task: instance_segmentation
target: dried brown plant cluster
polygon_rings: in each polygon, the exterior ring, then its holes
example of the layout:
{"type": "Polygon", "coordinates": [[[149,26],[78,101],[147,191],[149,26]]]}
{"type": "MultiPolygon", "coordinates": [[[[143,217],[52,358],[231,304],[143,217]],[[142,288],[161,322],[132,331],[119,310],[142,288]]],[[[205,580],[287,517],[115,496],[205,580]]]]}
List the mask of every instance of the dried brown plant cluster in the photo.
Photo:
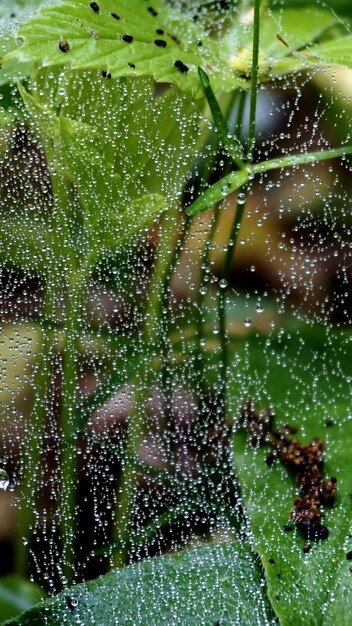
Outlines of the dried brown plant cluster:
{"type": "MultiPolygon", "coordinates": [[[[328,538],[329,531],[322,521],[321,504],[333,505],[337,492],[337,481],[334,476],[324,480],[322,475],[323,467],[324,441],[316,438],[305,446],[291,436],[298,430],[286,424],[282,425],[277,429],[274,428],[274,415],[267,409],[256,409],[251,399],[244,403],[241,413],[241,420],[250,434],[250,443],[254,446],[271,445],[273,450],[266,460],[267,464],[272,465],[276,457],[292,471],[299,486],[299,496],[294,499],[294,507],[291,511],[291,519],[306,539],[316,541],[328,538]]],[[[285,530],[290,530],[290,526],[285,526],[285,530]]]]}

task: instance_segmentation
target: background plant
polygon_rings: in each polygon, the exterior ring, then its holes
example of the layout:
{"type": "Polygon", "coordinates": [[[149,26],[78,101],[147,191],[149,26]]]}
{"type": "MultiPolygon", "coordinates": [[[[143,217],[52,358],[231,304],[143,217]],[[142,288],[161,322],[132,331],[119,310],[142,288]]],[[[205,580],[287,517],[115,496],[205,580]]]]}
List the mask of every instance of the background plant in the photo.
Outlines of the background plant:
{"type": "MultiPolygon", "coordinates": [[[[128,381],[135,381],[134,401],[123,446],[104,442],[98,452],[121,461],[112,541],[103,550],[120,566],[168,522],[193,515],[220,519],[243,536],[242,517],[232,509],[237,490],[234,466],[238,472],[254,546],[266,569],[267,595],[282,623],[290,623],[293,608],[303,621],[320,612],[332,575],[327,566],[309,609],[296,607],[296,573],[284,597],[270,558],[273,547],[294,572],[301,562],[291,545],[285,549],[264,522],[268,500],[277,501],[263,486],[260,459],[234,438],[235,454],[233,463],[229,435],[229,418],[247,394],[284,409],[286,397],[269,385],[277,353],[290,350],[290,334],[278,349],[255,339],[242,349],[237,337],[237,365],[242,363],[240,389],[233,375],[233,339],[228,335],[227,284],[247,198],[257,175],[265,186],[267,172],[315,164],[329,158],[346,157],[351,151],[348,134],[340,137],[341,146],[320,145],[312,151],[304,144],[279,156],[255,152],[255,130],[258,83],[295,73],[334,64],[351,65],[348,6],[342,3],[335,9],[304,2],[304,12],[311,17],[302,28],[302,10],[280,3],[254,2],[254,16],[251,3],[191,6],[190,13],[157,1],[152,6],[121,2],[118,9],[108,0],[98,7],[79,1],[46,8],[20,28],[20,46],[7,39],[2,74],[4,97],[4,162],[11,161],[19,127],[30,137],[38,156],[34,179],[10,214],[4,212],[2,235],[5,263],[41,277],[44,295],[41,312],[38,357],[35,375],[35,397],[22,464],[22,497],[17,569],[22,575],[26,569],[26,543],[39,536],[43,523],[60,526],[60,540],[50,532],[51,586],[57,588],[80,576],[77,493],[78,459],[90,415],[128,381]],[[119,332],[104,333],[104,328],[90,323],[87,312],[89,282],[106,266],[112,266],[122,282],[127,255],[161,213],[157,251],[142,316],[145,320],[119,332]],[[181,214],[181,195],[188,180],[186,213],[192,217],[217,205],[202,257],[202,273],[194,313],[171,308],[170,283],[190,233],[191,222],[181,214]],[[207,343],[204,292],[210,253],[225,198],[237,189],[237,209],[229,232],[218,295],[220,359],[207,343]],[[188,380],[194,388],[198,414],[191,442],[196,454],[196,481],[179,470],[173,448],[172,398],[177,383],[188,380]],[[60,425],[50,424],[57,432],[57,480],[51,496],[60,503],[47,511],[38,506],[47,419],[52,413],[54,371],[62,371],[60,425]],[[163,423],[161,440],[168,458],[168,472],[140,460],[139,452],[147,426],[145,417],[149,394],[155,386],[160,390],[163,423]],[[135,513],[138,474],[170,490],[179,502],[138,530],[135,513]],[[94,342],[100,385],[86,400],[80,398],[79,386],[83,341],[94,342]],[[215,431],[211,460],[204,442],[215,431]],[[262,504],[252,507],[252,495],[266,494],[262,504]],[[207,101],[213,125],[200,113],[207,101]],[[175,84],[173,88],[156,89],[153,81],[175,84]],[[213,15],[217,17],[213,34],[208,32],[213,15]],[[236,135],[229,127],[234,110],[236,135]],[[247,123],[248,130],[243,147],[242,130],[247,123]],[[271,363],[260,364],[267,351],[271,363]],[[260,476],[253,487],[249,476],[260,476]],[[187,324],[192,335],[184,340],[187,324]]],[[[306,374],[300,373],[301,359],[313,360],[324,354],[330,386],[338,363],[346,382],[348,366],[339,347],[348,341],[348,335],[329,336],[328,328],[320,330],[318,347],[311,332],[299,331],[293,350],[294,371],[286,386],[299,393],[306,374]],[[297,357],[297,345],[308,344],[307,353],[297,357]]],[[[341,521],[349,505],[342,497],[338,516],[334,512],[335,543],[318,546],[307,566],[308,579],[320,575],[319,554],[339,550],[349,531],[341,521]]],[[[65,596],[49,605],[53,620],[69,619],[94,610],[102,589],[93,583],[91,596],[87,586],[87,605],[79,598],[79,614],[65,596]]],[[[209,620],[217,621],[224,611],[230,623],[253,623],[253,606],[247,609],[241,597],[231,617],[227,604],[210,606],[209,620]]],[[[313,390],[324,383],[311,367],[310,396],[324,415],[330,410],[328,392],[317,401],[313,390]]],[[[342,590],[343,567],[334,575],[346,616],[349,610],[348,597],[342,590]]],[[[305,430],[319,436],[319,423],[314,408],[311,421],[302,417],[305,430]]],[[[263,598],[263,614],[255,616],[259,624],[272,619],[272,609],[263,598]]],[[[344,414],[349,388],[339,390],[338,416],[344,414]]],[[[258,569],[253,560],[253,572],[245,585],[258,586],[258,569]]],[[[331,441],[330,455],[340,454],[340,438],[331,441]]],[[[334,618],[334,603],[325,609],[327,623],[334,618]]],[[[272,479],[274,493],[283,477],[277,471],[272,479]]],[[[245,545],[236,558],[252,561],[245,545]]],[[[135,580],[139,569],[120,574],[135,580]]],[[[24,619],[41,619],[37,612],[24,619]]],[[[277,496],[278,518],[282,498],[277,496]]],[[[264,485],[272,485],[264,473],[264,485]]],[[[343,440],[348,440],[343,421],[343,440]]]]}

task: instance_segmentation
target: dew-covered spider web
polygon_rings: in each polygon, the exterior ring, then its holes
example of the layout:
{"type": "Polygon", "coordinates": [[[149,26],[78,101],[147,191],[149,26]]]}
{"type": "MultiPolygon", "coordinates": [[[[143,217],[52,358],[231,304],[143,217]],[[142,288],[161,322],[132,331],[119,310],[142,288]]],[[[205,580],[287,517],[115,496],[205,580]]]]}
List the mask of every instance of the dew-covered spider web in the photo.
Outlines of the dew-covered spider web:
{"type": "Polygon", "coordinates": [[[0,103],[0,547],[0,623],[109,625],[322,625],[351,623],[351,474],[350,470],[352,369],[351,346],[351,132],[352,10],[345,0],[294,2],[145,0],[55,1],[17,0],[11,9],[4,0],[0,2],[1,36],[0,103]]]}

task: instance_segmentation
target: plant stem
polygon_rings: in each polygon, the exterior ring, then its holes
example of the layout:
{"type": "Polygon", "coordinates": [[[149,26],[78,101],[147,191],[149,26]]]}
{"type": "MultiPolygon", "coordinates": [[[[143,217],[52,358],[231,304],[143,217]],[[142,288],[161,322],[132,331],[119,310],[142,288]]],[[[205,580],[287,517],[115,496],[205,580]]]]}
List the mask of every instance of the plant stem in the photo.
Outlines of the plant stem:
{"type": "Polygon", "coordinates": [[[247,164],[243,170],[231,172],[215,183],[210,187],[190,205],[187,207],[186,211],[189,216],[193,216],[199,213],[207,210],[213,206],[227,195],[243,186],[248,180],[258,174],[264,173],[268,171],[288,167],[296,167],[300,165],[308,165],[320,161],[343,157],[352,154],[352,145],[346,145],[335,149],[297,154],[280,157],[254,164],[247,164]]]}
{"type": "Polygon", "coordinates": [[[280,169],[286,167],[292,167],[300,165],[306,165],[325,160],[347,156],[352,153],[352,145],[345,145],[335,149],[297,154],[280,157],[248,166],[247,169],[250,174],[254,175],[266,172],[271,170],[280,169]]]}
{"type": "MultiPolygon", "coordinates": [[[[214,238],[220,214],[221,202],[217,201],[212,218],[212,222],[209,234],[206,240],[203,254],[200,261],[200,273],[197,308],[195,358],[197,395],[199,423],[202,421],[203,405],[205,394],[205,371],[204,352],[203,348],[204,342],[204,323],[205,287],[204,289],[205,278],[209,263],[210,248],[214,238]]],[[[239,98],[237,120],[234,131],[234,135],[229,139],[228,119],[232,111],[234,103],[237,94],[235,91],[231,99],[225,117],[222,112],[211,87],[209,79],[205,72],[199,68],[198,70],[204,93],[207,99],[213,118],[214,124],[221,138],[222,144],[228,148],[228,153],[233,163],[240,167],[244,167],[241,157],[242,151],[239,136],[241,128],[239,121],[242,121],[246,92],[242,92],[239,98]]],[[[225,172],[230,169],[230,161],[225,168],[225,172]]],[[[210,175],[210,169],[208,177],[205,182],[208,182],[210,175]]],[[[201,432],[199,436],[201,439],[201,432]]]]}
{"type": "Polygon", "coordinates": [[[202,411],[202,401],[204,397],[204,381],[205,377],[204,348],[205,337],[204,326],[205,298],[206,293],[205,288],[205,278],[208,270],[211,246],[213,242],[220,214],[220,203],[217,203],[213,213],[210,231],[205,243],[203,254],[200,260],[200,272],[197,307],[196,330],[195,361],[196,359],[196,381],[198,401],[198,410],[200,416],[202,411]]]}
{"type": "Polygon", "coordinates": [[[246,205],[247,191],[247,185],[242,188],[243,198],[243,202],[237,202],[234,219],[232,225],[229,238],[224,262],[219,283],[220,287],[219,292],[218,305],[219,327],[219,335],[221,347],[220,374],[221,398],[222,409],[224,422],[225,422],[227,413],[227,385],[228,363],[229,359],[228,350],[228,342],[226,332],[227,321],[226,320],[226,302],[227,288],[231,266],[233,255],[237,244],[240,227],[246,205]]]}
{"type": "Polygon", "coordinates": [[[171,310],[169,301],[170,289],[170,282],[177,265],[179,258],[188,235],[192,220],[187,217],[182,226],[176,243],[169,258],[168,264],[163,279],[163,287],[160,295],[161,297],[160,320],[161,320],[160,337],[161,365],[161,381],[163,393],[163,405],[166,430],[169,428],[169,435],[172,436],[172,426],[170,418],[172,397],[172,386],[170,374],[171,367],[170,362],[170,347],[168,342],[169,338],[170,316],[171,310]]]}
{"type": "Polygon", "coordinates": [[[62,443],[61,452],[60,524],[61,530],[63,571],[69,585],[74,580],[76,524],[77,519],[76,502],[76,495],[78,479],[77,454],[77,401],[78,379],[78,358],[80,346],[80,333],[84,280],[79,272],[72,271],[69,278],[66,299],[66,315],[65,343],[63,354],[62,375],[63,373],[62,386],[61,439],[62,443]]]}
{"type": "Polygon", "coordinates": [[[54,272],[58,278],[60,295],[66,290],[65,325],[65,342],[62,359],[62,387],[61,391],[62,403],[61,420],[60,481],[58,510],[62,549],[62,571],[64,578],[64,584],[72,584],[75,573],[75,548],[77,513],[76,508],[76,495],[78,478],[77,471],[77,435],[79,430],[80,420],[77,404],[78,376],[78,362],[80,343],[82,305],[84,286],[89,274],[89,267],[87,259],[79,258],[73,242],[70,227],[70,205],[71,199],[69,186],[60,162],[57,158],[54,145],[44,138],[45,150],[51,176],[52,191],[55,202],[53,216],[57,240],[56,245],[61,254],[57,259],[54,272]]]}
{"type": "Polygon", "coordinates": [[[252,161],[255,138],[256,113],[257,103],[258,77],[258,72],[259,66],[258,62],[259,54],[260,19],[260,0],[254,0],[253,44],[252,49],[251,81],[250,100],[250,105],[249,128],[247,142],[247,159],[250,163],[252,161]]]}
{"type": "Polygon", "coordinates": [[[242,160],[242,147],[236,135],[230,135],[227,122],[223,115],[219,105],[212,89],[208,75],[199,66],[198,72],[202,87],[212,114],[215,126],[219,134],[223,147],[240,170],[245,166],[242,160]]]}
{"type": "MultiPolygon", "coordinates": [[[[126,563],[128,552],[128,540],[131,529],[137,486],[137,475],[134,463],[128,460],[138,458],[140,445],[145,429],[145,413],[146,399],[153,381],[153,375],[152,368],[141,359],[141,365],[136,377],[138,387],[136,391],[133,409],[129,417],[124,454],[125,459],[121,472],[121,478],[119,486],[114,541],[122,547],[114,555],[114,567],[120,567],[126,563]],[[144,372],[145,377],[143,387],[141,383],[144,372]]],[[[175,224],[179,213],[175,208],[162,224],[156,261],[152,280],[149,289],[150,296],[145,314],[145,322],[143,332],[143,343],[155,344],[157,339],[160,338],[162,358],[162,367],[166,367],[167,355],[167,343],[164,336],[166,330],[162,315],[168,299],[168,285],[188,228],[189,219],[185,225],[175,247],[175,224]]]]}
{"type": "MultiPolygon", "coordinates": [[[[230,233],[224,262],[221,275],[218,304],[219,326],[219,332],[221,347],[220,376],[221,403],[222,409],[223,423],[225,427],[228,410],[227,401],[228,373],[228,364],[229,360],[228,347],[228,343],[226,333],[226,300],[227,288],[233,255],[237,244],[240,228],[246,205],[248,190],[248,184],[246,181],[238,196],[236,209],[230,233]]],[[[255,141],[255,129],[257,100],[258,76],[259,39],[260,29],[260,0],[254,0],[254,14],[253,37],[251,84],[250,103],[249,128],[247,142],[247,158],[251,162],[255,141]]],[[[241,109],[243,113],[243,107],[241,109]]]]}
{"type": "Polygon", "coordinates": [[[239,141],[241,138],[242,128],[242,124],[244,116],[245,104],[246,104],[247,92],[243,90],[240,93],[237,115],[236,123],[234,131],[235,135],[239,138],[239,141]]]}
{"type": "MultiPolygon", "coordinates": [[[[48,397],[52,375],[53,353],[55,329],[49,326],[41,328],[41,339],[38,348],[39,354],[36,374],[34,380],[34,401],[29,424],[29,433],[23,460],[24,465],[23,474],[21,505],[19,509],[19,519],[16,549],[16,558],[15,569],[17,574],[23,577],[27,577],[28,567],[28,546],[31,540],[31,536],[36,524],[36,512],[38,504],[37,500],[42,480],[41,473],[44,447],[43,438],[48,408],[48,397]]],[[[54,318],[55,314],[57,298],[56,289],[53,281],[49,277],[46,288],[44,304],[42,313],[44,317],[54,318]]]]}
{"type": "MultiPolygon", "coordinates": [[[[121,567],[125,565],[128,554],[128,540],[131,530],[136,497],[137,485],[137,474],[134,464],[128,459],[138,457],[140,445],[144,432],[144,425],[145,394],[138,375],[137,382],[138,386],[135,393],[134,405],[128,420],[125,446],[124,447],[124,454],[125,458],[121,468],[121,474],[117,496],[117,506],[115,515],[116,521],[114,532],[114,541],[119,544],[120,548],[114,555],[114,567],[121,567]]],[[[138,372],[138,374],[143,374],[143,367],[138,372]]]]}

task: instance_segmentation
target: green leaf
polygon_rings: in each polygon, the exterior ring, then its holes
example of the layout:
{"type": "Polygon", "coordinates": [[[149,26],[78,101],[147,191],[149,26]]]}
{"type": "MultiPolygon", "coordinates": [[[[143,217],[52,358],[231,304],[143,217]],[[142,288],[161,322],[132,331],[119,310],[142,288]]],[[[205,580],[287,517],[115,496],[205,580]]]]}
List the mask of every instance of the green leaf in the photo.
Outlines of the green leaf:
{"type": "Polygon", "coordinates": [[[306,540],[296,531],[284,533],[283,526],[288,523],[295,498],[298,494],[298,485],[285,467],[278,461],[270,468],[264,461],[270,450],[267,446],[256,450],[248,442],[248,435],[240,429],[234,436],[234,459],[254,547],[261,557],[265,568],[269,597],[282,625],[296,626],[350,624],[352,604],[351,568],[345,554],[351,550],[352,511],[350,459],[352,440],[352,422],[350,418],[350,384],[352,369],[350,355],[352,336],[349,331],[342,332],[309,328],[305,331],[283,333],[274,338],[252,337],[237,356],[236,373],[241,372],[242,387],[237,383],[232,385],[233,401],[238,405],[245,398],[252,396],[259,407],[270,405],[276,414],[276,423],[291,423],[299,428],[296,438],[305,443],[317,436],[326,442],[324,476],[336,476],[339,491],[336,506],[326,508],[324,522],[329,530],[328,540],[312,543],[309,554],[303,554],[302,547],[306,540]]]}
{"type": "Polygon", "coordinates": [[[6,0],[0,0],[0,31],[4,30],[10,31],[18,21],[28,17],[43,4],[41,0],[12,0],[9,2],[6,0]]]}
{"type": "MultiPolygon", "coordinates": [[[[104,176],[103,186],[108,189],[111,176],[120,178],[126,197],[136,197],[151,193],[160,193],[167,197],[169,204],[177,202],[189,172],[196,146],[196,140],[199,135],[199,110],[189,99],[176,88],[167,89],[165,94],[155,96],[152,80],[143,78],[114,81],[107,81],[96,71],[87,73],[46,71],[39,75],[31,95],[20,89],[31,119],[38,122],[44,136],[48,136],[57,142],[60,135],[64,135],[65,149],[70,151],[69,158],[62,157],[69,167],[77,169],[75,161],[89,158],[89,163],[104,176]]],[[[80,174],[85,175],[86,164],[80,174]]]]}
{"type": "Polygon", "coordinates": [[[280,74],[284,74],[302,69],[308,69],[312,67],[321,67],[333,65],[349,68],[352,68],[352,35],[348,35],[340,37],[315,45],[309,47],[296,54],[283,59],[276,64],[275,71],[280,74]]]}
{"type": "Polygon", "coordinates": [[[307,63],[315,65],[323,64],[326,65],[339,65],[350,68],[352,67],[352,38],[351,34],[337,39],[333,39],[315,46],[313,46],[307,51],[306,58],[307,63]]]}
{"type": "MultiPolygon", "coordinates": [[[[326,0],[323,7],[335,12],[339,16],[345,15],[352,16],[352,6],[350,0],[326,0]]],[[[300,7],[305,9],[308,6],[312,7],[312,0],[269,0],[269,6],[273,8],[294,6],[296,8],[300,7]]]]}
{"type": "Polygon", "coordinates": [[[34,133],[41,136],[51,168],[58,172],[61,183],[66,186],[68,181],[74,192],[68,202],[70,246],[79,257],[86,256],[91,265],[125,242],[143,234],[167,207],[179,202],[196,147],[199,114],[197,108],[176,88],[167,90],[163,95],[155,96],[151,79],[121,79],[117,82],[107,81],[97,72],[82,73],[46,71],[39,74],[30,94],[20,85],[20,92],[28,112],[28,118],[34,128],[34,133]]]}
{"type": "Polygon", "coordinates": [[[203,90],[213,117],[214,124],[219,134],[222,143],[228,154],[239,168],[243,167],[242,157],[243,157],[241,144],[237,137],[231,135],[228,126],[212,89],[209,78],[202,68],[198,68],[199,76],[203,90]]]}
{"type": "MultiPolygon", "coordinates": [[[[329,56],[330,44],[333,50],[340,47],[346,37],[341,35],[340,31],[350,32],[333,10],[310,3],[303,9],[287,7],[284,3],[281,9],[275,9],[267,12],[261,21],[260,30],[259,73],[262,80],[313,66],[324,66],[334,62],[339,64],[346,65],[347,49],[345,57],[336,57],[335,61],[331,60],[332,55],[329,56]],[[321,39],[329,38],[326,43],[320,43],[321,39]],[[304,9],[304,20],[301,17],[304,9]],[[333,29],[338,26],[337,30],[333,29]]],[[[223,45],[228,51],[229,63],[235,70],[250,75],[252,48],[252,27],[239,30],[236,23],[224,39],[223,45]]],[[[348,63],[352,63],[350,54],[348,63]]]]}
{"type": "Polygon", "coordinates": [[[166,201],[160,194],[144,193],[136,187],[133,194],[122,184],[121,176],[115,169],[114,162],[108,159],[109,147],[106,141],[99,131],[94,127],[70,120],[60,116],[60,131],[63,144],[62,152],[73,183],[78,192],[82,206],[83,235],[79,237],[78,246],[82,249],[84,245],[83,239],[86,235],[90,258],[103,256],[110,248],[115,248],[135,236],[139,235],[155,221],[166,208],[166,201]],[[138,198],[139,193],[144,194],[138,198]]]}
{"type": "Polygon", "coordinates": [[[0,261],[10,268],[21,269],[27,273],[42,274],[50,273],[52,267],[50,263],[53,259],[53,253],[60,255],[48,221],[41,216],[37,215],[35,221],[32,215],[26,212],[25,214],[12,217],[0,215],[0,261]]]}
{"type": "Polygon", "coordinates": [[[15,575],[9,575],[0,578],[0,615],[1,623],[5,620],[16,617],[36,604],[46,595],[40,587],[35,584],[21,578],[15,575]]]}
{"type": "Polygon", "coordinates": [[[196,94],[200,89],[197,67],[203,65],[209,72],[216,89],[222,88],[229,90],[246,84],[228,64],[226,58],[221,57],[219,44],[207,35],[200,26],[188,14],[167,6],[160,0],[154,0],[150,5],[138,0],[120,0],[117,6],[113,0],[105,0],[99,4],[99,9],[96,13],[86,0],[77,0],[73,3],[65,1],[56,6],[42,9],[37,16],[19,29],[19,35],[23,40],[23,45],[7,55],[4,64],[7,71],[15,73],[17,64],[29,63],[43,66],[68,66],[75,69],[95,69],[104,70],[115,78],[121,76],[151,76],[158,82],[174,83],[182,90],[196,94]],[[67,41],[69,46],[66,52],[62,52],[59,47],[60,41],[67,41]]]}
{"type": "Polygon", "coordinates": [[[260,569],[255,557],[248,547],[238,543],[230,544],[207,545],[173,556],[155,558],[107,575],[96,580],[71,588],[45,604],[31,610],[18,620],[11,622],[12,626],[40,626],[44,623],[48,626],[71,625],[81,622],[111,626],[117,625],[148,626],[153,624],[212,625],[219,622],[223,626],[234,624],[253,626],[274,623],[273,616],[266,600],[260,569]]]}
{"type": "MultiPolygon", "coordinates": [[[[14,37],[14,30],[18,25],[19,22],[29,18],[42,4],[42,0],[11,0],[11,3],[6,0],[0,0],[0,86],[4,85],[10,82],[13,77],[11,73],[5,72],[2,67],[2,60],[6,54],[16,49],[18,45],[14,37]]],[[[20,73],[17,67],[14,75],[24,77],[29,74],[30,68],[30,64],[23,64],[20,73]]]]}

